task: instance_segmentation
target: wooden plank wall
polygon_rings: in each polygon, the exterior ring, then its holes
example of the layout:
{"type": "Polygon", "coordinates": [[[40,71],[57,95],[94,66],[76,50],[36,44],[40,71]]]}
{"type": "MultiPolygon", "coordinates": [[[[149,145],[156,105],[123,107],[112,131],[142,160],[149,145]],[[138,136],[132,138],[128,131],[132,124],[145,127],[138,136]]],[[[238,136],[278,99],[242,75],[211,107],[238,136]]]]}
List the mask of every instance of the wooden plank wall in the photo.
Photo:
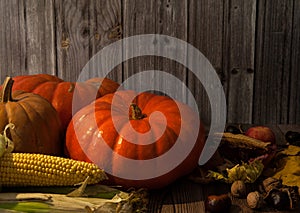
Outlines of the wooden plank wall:
{"type": "MultiPolygon", "coordinates": [[[[105,46],[125,37],[141,34],[152,33],[168,35],[184,40],[200,50],[209,60],[218,74],[223,85],[227,101],[227,122],[235,123],[295,124],[300,122],[300,49],[300,0],[189,0],[152,0],[148,1],[126,0],[0,0],[0,77],[1,83],[8,74],[12,76],[39,73],[55,74],[68,81],[76,81],[82,69],[89,59],[105,46]]],[[[187,85],[192,92],[198,104],[202,118],[207,125],[210,121],[210,103],[200,81],[184,66],[168,59],[152,56],[145,56],[129,60],[118,66],[110,72],[109,77],[120,83],[132,75],[141,71],[154,69],[168,72],[174,75],[187,85]]],[[[157,81],[156,84],[166,83],[157,81]]]]}

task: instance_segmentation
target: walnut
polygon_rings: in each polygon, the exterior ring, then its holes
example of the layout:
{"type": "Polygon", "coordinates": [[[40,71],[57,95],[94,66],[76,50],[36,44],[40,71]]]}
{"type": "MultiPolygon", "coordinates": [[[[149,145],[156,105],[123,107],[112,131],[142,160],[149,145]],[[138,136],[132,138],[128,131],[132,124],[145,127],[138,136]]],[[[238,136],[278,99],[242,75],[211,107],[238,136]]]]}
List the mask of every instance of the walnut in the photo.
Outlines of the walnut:
{"type": "Polygon", "coordinates": [[[242,198],[246,196],[246,186],[244,182],[240,180],[237,180],[236,182],[235,180],[231,186],[231,194],[235,197],[242,198]]]}
{"type": "Polygon", "coordinates": [[[258,209],[262,207],[264,203],[264,201],[263,196],[257,191],[253,191],[255,192],[250,192],[247,196],[247,203],[250,208],[254,209],[258,209]]]}

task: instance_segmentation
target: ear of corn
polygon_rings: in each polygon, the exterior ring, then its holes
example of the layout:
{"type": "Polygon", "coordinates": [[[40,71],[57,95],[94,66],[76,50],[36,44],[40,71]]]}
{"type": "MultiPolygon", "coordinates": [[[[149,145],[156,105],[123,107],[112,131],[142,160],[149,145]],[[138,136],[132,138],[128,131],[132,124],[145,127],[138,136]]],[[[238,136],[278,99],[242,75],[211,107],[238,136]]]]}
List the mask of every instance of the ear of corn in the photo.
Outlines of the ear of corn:
{"type": "Polygon", "coordinates": [[[89,178],[88,184],[95,184],[107,178],[103,170],[99,169],[97,165],[90,163],[78,161],[66,158],[40,154],[20,153],[5,153],[0,159],[0,184],[7,187],[14,186],[71,186],[83,182],[88,176],[89,178]]]}
{"type": "Polygon", "coordinates": [[[221,138],[222,142],[226,142],[233,146],[233,147],[248,148],[257,148],[267,150],[268,146],[272,143],[268,142],[264,142],[260,140],[258,140],[242,134],[234,134],[227,132],[223,133],[215,133],[215,135],[217,138],[221,138]]]}

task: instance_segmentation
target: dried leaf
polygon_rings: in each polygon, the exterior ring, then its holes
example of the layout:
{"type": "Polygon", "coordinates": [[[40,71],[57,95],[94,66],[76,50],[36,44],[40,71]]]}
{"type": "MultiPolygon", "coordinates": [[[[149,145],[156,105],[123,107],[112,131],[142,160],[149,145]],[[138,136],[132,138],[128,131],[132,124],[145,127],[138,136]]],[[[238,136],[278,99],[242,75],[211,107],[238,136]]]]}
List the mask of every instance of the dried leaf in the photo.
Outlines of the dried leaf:
{"type": "Polygon", "coordinates": [[[281,179],[283,184],[289,186],[298,186],[299,190],[300,188],[300,156],[289,156],[276,160],[276,163],[278,166],[277,170],[276,170],[272,176],[273,177],[279,179],[281,179]]]}
{"type": "Polygon", "coordinates": [[[84,195],[85,190],[87,186],[89,178],[89,175],[85,180],[80,187],[71,192],[66,195],[69,197],[82,197],[87,195],[84,195]]]}
{"type": "Polygon", "coordinates": [[[228,183],[232,183],[237,180],[241,180],[245,182],[246,183],[251,183],[255,182],[262,172],[264,167],[261,161],[259,160],[255,160],[255,161],[248,163],[242,163],[242,165],[238,164],[231,168],[227,168],[225,172],[219,173],[221,172],[215,172],[210,170],[208,176],[213,178],[216,180],[222,181],[228,183]]]}
{"type": "Polygon", "coordinates": [[[292,156],[299,155],[300,153],[300,147],[291,145],[290,145],[285,149],[283,149],[280,153],[279,151],[278,155],[283,155],[292,156]]]}

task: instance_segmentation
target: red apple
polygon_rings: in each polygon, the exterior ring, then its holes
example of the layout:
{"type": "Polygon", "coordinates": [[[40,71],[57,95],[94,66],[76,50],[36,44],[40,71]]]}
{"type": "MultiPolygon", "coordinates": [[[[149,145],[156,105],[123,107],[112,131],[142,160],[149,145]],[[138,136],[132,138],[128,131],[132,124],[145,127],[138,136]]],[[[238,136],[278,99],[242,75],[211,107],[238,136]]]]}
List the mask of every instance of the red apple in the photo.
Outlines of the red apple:
{"type": "Polygon", "coordinates": [[[255,126],[248,128],[246,132],[244,133],[245,135],[262,141],[267,142],[271,142],[273,145],[275,142],[275,135],[273,131],[268,127],[264,126],[255,126]]]}
{"type": "Polygon", "coordinates": [[[271,147],[270,145],[266,153],[262,156],[259,156],[262,158],[262,162],[266,168],[268,166],[276,154],[277,147],[276,143],[275,136],[274,132],[268,127],[264,126],[253,126],[255,127],[250,127],[244,134],[250,137],[260,140],[264,142],[271,142],[271,147]]]}

